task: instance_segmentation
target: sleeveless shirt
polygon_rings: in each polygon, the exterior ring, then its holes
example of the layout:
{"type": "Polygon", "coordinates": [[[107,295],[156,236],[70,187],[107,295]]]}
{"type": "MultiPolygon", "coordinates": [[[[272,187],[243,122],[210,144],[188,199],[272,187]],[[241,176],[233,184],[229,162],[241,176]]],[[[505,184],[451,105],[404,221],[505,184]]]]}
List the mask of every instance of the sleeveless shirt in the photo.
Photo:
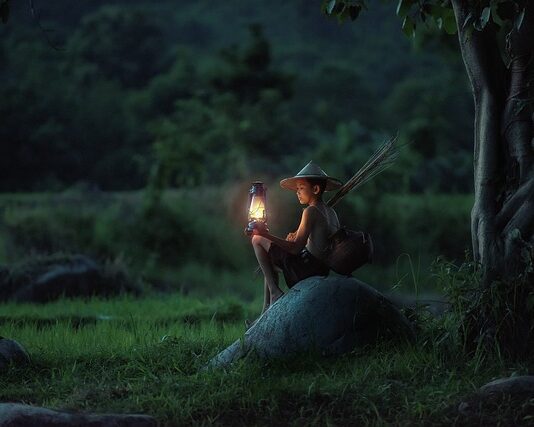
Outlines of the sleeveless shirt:
{"type": "Polygon", "coordinates": [[[314,208],[320,212],[317,222],[314,223],[307,242],[306,247],[310,253],[318,259],[323,260],[327,246],[327,238],[340,227],[339,221],[336,213],[333,208],[324,205],[326,213],[322,211],[320,207],[314,205],[314,208]]]}

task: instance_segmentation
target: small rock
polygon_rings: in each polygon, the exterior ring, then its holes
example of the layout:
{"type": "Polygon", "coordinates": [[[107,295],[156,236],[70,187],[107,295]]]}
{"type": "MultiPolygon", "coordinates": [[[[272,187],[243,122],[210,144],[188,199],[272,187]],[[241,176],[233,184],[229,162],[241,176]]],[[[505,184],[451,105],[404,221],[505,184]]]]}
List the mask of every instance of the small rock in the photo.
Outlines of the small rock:
{"type": "Polygon", "coordinates": [[[77,413],[66,411],[62,411],[16,403],[0,403],[0,427],[35,427],[39,426],[54,427],[151,427],[157,426],[156,420],[151,416],[139,414],[103,414],[77,413]]]}
{"type": "Polygon", "coordinates": [[[0,370],[5,369],[11,361],[17,364],[25,364],[30,362],[29,356],[25,349],[17,341],[1,337],[0,336],[0,370]]]}
{"type": "Polygon", "coordinates": [[[530,375],[526,375],[524,376],[518,376],[498,379],[490,382],[480,387],[480,392],[484,394],[497,393],[520,394],[530,394],[534,397],[534,376],[530,375]]]}

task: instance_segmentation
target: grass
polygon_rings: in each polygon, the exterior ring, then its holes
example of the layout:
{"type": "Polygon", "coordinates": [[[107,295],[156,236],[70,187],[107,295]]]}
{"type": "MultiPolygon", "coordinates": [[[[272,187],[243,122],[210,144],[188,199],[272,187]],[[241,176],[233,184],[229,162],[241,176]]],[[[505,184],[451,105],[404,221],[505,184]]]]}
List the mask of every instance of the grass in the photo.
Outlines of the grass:
{"type": "MultiPolygon", "coordinates": [[[[155,416],[161,425],[510,425],[527,425],[534,412],[533,401],[514,402],[504,399],[481,402],[474,391],[492,379],[534,372],[534,361],[510,362],[481,350],[467,356],[465,340],[458,334],[462,329],[461,316],[467,304],[465,289],[477,283],[470,269],[457,268],[452,262],[440,262],[427,269],[432,257],[431,251],[410,251],[397,243],[406,241],[414,223],[423,228],[418,235],[427,237],[432,199],[410,198],[412,202],[420,200],[420,209],[405,215],[399,226],[389,214],[400,210],[388,207],[367,216],[398,235],[386,247],[395,263],[366,265],[353,275],[382,291],[397,289],[416,294],[446,291],[457,309],[436,320],[420,309],[405,312],[417,323],[417,347],[393,347],[386,342],[355,350],[338,358],[322,358],[312,353],[266,363],[249,357],[227,370],[199,372],[201,366],[244,333],[243,319],[255,319],[262,306],[263,279],[252,275],[256,263],[243,261],[244,268],[224,269],[224,261],[232,262],[232,257],[206,257],[201,245],[196,258],[181,263],[157,258],[166,252],[152,247],[155,242],[175,247],[181,222],[173,223],[174,213],[164,217],[170,230],[149,240],[146,247],[133,244],[128,233],[125,244],[139,251],[123,252],[110,234],[116,227],[110,206],[123,206],[125,211],[141,202],[141,193],[90,195],[73,192],[61,195],[1,195],[0,200],[0,236],[8,236],[7,228],[22,225],[9,244],[0,244],[0,261],[11,263],[18,252],[35,257],[27,249],[32,247],[38,230],[44,247],[72,242],[76,248],[91,247],[102,256],[102,243],[116,259],[116,269],[123,268],[147,280],[160,294],[154,293],[139,299],[126,295],[110,299],[63,299],[43,305],[0,303],[0,335],[18,340],[28,351],[33,362],[27,366],[12,366],[0,376],[0,401],[15,401],[62,409],[99,412],[144,413],[155,416]],[[57,204],[65,205],[66,219],[74,206],[85,206],[90,217],[101,210],[111,216],[84,233],[62,234],[64,242],[54,233],[47,233],[46,224],[64,226],[49,210],[57,204]],[[459,401],[467,400],[475,410],[462,415],[457,410],[459,401]],[[38,222],[18,223],[19,214],[25,211],[38,222]]],[[[221,188],[205,188],[200,191],[170,192],[165,196],[172,206],[191,205],[206,206],[221,193],[221,188]]],[[[242,196],[248,188],[225,188],[225,214],[240,212],[242,196]]],[[[198,221],[202,235],[226,237],[216,223],[198,221]]],[[[442,232],[446,227],[433,227],[431,236],[441,247],[451,242],[442,232]]],[[[224,251],[241,260],[241,250],[237,244],[224,251]]],[[[414,206],[404,195],[391,206],[414,206]]],[[[83,223],[84,215],[74,218],[71,232],[83,223]]],[[[241,222],[235,217],[228,229],[240,230],[241,222]]],[[[458,203],[468,206],[468,196],[458,196],[458,203]]],[[[353,212],[367,212],[359,204],[353,212]]],[[[443,207],[451,200],[443,197],[443,207]]]]}
{"type": "MultiPolygon", "coordinates": [[[[175,293],[167,296],[155,296],[139,299],[124,296],[113,299],[63,300],[43,305],[21,304],[2,304],[0,334],[17,340],[30,352],[32,364],[25,367],[12,367],[0,377],[0,400],[23,402],[55,408],[101,412],[146,413],[155,416],[162,425],[382,425],[386,424],[405,425],[462,423],[462,417],[454,410],[461,399],[494,378],[528,373],[528,366],[477,355],[471,358],[462,357],[454,330],[455,321],[451,314],[439,320],[428,320],[422,323],[418,347],[393,348],[385,342],[354,351],[338,358],[321,358],[313,354],[266,363],[250,358],[241,361],[227,371],[196,372],[213,356],[244,333],[243,319],[257,314],[261,306],[259,298],[246,304],[229,297],[204,300],[175,293]],[[71,321],[80,318],[92,319],[86,323],[71,321]],[[56,323],[43,321],[56,318],[56,323]]],[[[494,417],[488,425],[511,416],[517,425],[534,410],[532,405],[511,413],[509,402],[493,405],[494,417]]]]}

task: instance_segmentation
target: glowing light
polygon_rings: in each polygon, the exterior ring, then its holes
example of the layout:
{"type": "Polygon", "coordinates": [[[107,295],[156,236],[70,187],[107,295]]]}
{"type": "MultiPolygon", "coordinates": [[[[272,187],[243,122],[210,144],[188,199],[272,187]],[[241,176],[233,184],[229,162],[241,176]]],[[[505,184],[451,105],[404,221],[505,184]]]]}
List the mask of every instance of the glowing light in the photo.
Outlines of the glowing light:
{"type": "Polygon", "coordinates": [[[249,222],[254,220],[259,221],[266,221],[266,210],[264,197],[257,195],[253,195],[251,199],[249,211],[249,222]]]}
{"type": "Polygon", "coordinates": [[[248,211],[248,224],[245,230],[245,234],[250,235],[254,229],[260,229],[268,232],[267,219],[266,188],[262,182],[257,181],[252,183],[252,187],[249,191],[249,196],[247,209],[248,211]]]}

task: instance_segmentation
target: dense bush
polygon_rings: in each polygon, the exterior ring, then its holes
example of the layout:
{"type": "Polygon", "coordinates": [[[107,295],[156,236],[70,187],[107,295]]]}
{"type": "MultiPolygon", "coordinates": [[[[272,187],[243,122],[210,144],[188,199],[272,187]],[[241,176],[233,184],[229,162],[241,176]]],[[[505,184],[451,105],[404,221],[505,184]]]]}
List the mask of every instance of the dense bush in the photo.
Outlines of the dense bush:
{"type": "Polygon", "coordinates": [[[347,195],[346,206],[341,207],[343,219],[353,225],[367,230],[373,235],[378,262],[387,264],[392,262],[402,253],[429,255],[441,254],[451,259],[463,260],[465,248],[470,247],[470,212],[472,205],[472,195],[448,195],[427,193],[419,195],[403,194],[384,194],[376,200],[366,201],[365,196],[353,195],[347,195]]]}
{"type": "MultiPolygon", "coordinates": [[[[135,272],[154,280],[175,283],[184,290],[203,289],[207,292],[233,285],[229,272],[243,276],[238,281],[257,280],[251,275],[257,264],[249,239],[242,233],[247,220],[245,211],[248,185],[238,184],[162,192],[160,201],[143,202],[142,193],[106,194],[90,196],[54,196],[49,201],[45,198],[4,197],[0,210],[4,212],[0,220],[1,262],[12,262],[31,254],[45,254],[63,251],[84,253],[102,261],[120,258],[135,272]]],[[[406,254],[425,269],[436,255],[442,255],[452,260],[463,260],[465,249],[470,248],[469,216],[473,196],[438,194],[378,194],[369,186],[343,199],[335,208],[342,224],[350,228],[366,230],[371,233],[375,246],[373,270],[363,274],[365,279],[383,286],[392,285],[391,270],[406,254]]],[[[298,203],[294,193],[278,188],[278,182],[267,181],[268,191],[269,226],[272,233],[283,238],[298,227],[303,206],[298,203]]],[[[243,287],[244,294],[249,288],[250,284],[243,287]]]]}
{"type": "Polygon", "coordinates": [[[104,204],[100,203],[92,205],[89,201],[83,206],[74,206],[68,202],[55,204],[6,208],[1,222],[3,231],[4,252],[8,257],[5,261],[14,261],[31,253],[42,254],[64,251],[69,252],[81,252],[103,260],[122,256],[137,273],[156,268],[178,268],[190,262],[198,262],[215,269],[235,270],[244,267],[250,260],[250,255],[242,243],[242,230],[233,229],[225,218],[204,213],[202,204],[186,203],[163,203],[152,209],[147,209],[138,199],[134,200],[128,197],[118,197],[104,204]]]}

